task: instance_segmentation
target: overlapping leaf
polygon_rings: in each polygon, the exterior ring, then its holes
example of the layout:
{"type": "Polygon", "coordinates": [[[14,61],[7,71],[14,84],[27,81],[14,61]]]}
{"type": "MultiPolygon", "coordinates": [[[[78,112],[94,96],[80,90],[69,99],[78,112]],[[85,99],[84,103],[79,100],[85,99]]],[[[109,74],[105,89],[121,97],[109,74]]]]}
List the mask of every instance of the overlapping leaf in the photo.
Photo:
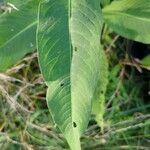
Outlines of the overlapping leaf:
{"type": "Polygon", "coordinates": [[[56,124],[60,129],[63,133],[67,140],[72,150],[79,150],[80,146],[79,139],[81,134],[87,126],[89,118],[91,111],[91,105],[96,85],[97,85],[100,75],[100,60],[101,56],[100,37],[101,30],[103,21],[102,23],[100,4],[100,0],[57,0],[48,0],[50,1],[41,4],[39,12],[38,39],[38,44],[39,60],[42,72],[48,86],[47,99],[48,106],[51,113],[56,124]]]}
{"type": "Polygon", "coordinates": [[[13,9],[11,13],[5,13],[0,16],[0,71],[4,71],[5,70],[9,67],[14,64],[27,53],[32,51],[35,50],[36,46],[36,36],[37,18],[37,14],[39,1],[37,0],[33,0],[29,1],[20,6],[18,11],[13,9]]]}
{"type": "Polygon", "coordinates": [[[127,38],[145,43],[150,43],[150,1],[148,0],[117,0],[113,2],[108,6],[103,9],[103,12],[106,23],[115,31],[119,34],[127,38]]]}

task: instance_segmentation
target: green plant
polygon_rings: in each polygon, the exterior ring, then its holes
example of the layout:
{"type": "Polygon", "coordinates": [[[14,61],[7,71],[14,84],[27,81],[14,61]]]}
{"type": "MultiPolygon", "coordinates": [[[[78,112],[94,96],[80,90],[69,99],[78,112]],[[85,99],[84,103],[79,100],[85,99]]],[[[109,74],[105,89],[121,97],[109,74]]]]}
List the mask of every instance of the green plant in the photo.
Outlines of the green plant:
{"type": "MultiPolygon", "coordinates": [[[[100,43],[100,37],[104,23],[106,23],[115,31],[119,34],[130,39],[146,43],[150,43],[149,30],[150,20],[150,3],[146,0],[122,0],[116,1],[116,0],[109,5],[110,1],[90,0],[58,0],[60,1],[53,0],[45,1],[29,0],[23,3],[18,0],[10,0],[9,2],[14,4],[19,11],[12,9],[12,13],[5,12],[0,15],[0,58],[1,62],[0,66],[0,70],[3,71],[25,55],[27,53],[33,51],[37,46],[40,66],[43,76],[48,87],[47,98],[47,103],[54,121],[63,133],[72,149],[76,150],[80,150],[80,136],[86,129],[91,112],[96,115],[95,119],[103,130],[103,119],[105,100],[105,93],[107,84],[108,66],[105,54],[100,43]],[[105,6],[101,12],[100,1],[104,7],[105,6]]],[[[7,6],[7,1],[1,5],[7,6]]]]}

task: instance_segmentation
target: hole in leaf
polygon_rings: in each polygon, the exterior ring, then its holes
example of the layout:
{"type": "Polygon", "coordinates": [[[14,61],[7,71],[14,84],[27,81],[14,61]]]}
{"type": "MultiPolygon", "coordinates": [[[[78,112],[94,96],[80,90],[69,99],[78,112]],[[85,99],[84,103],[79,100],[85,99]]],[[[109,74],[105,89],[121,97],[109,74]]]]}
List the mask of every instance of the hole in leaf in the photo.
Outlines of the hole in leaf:
{"type": "Polygon", "coordinates": [[[76,48],[75,46],[74,51],[77,52],[77,47],[76,48]]]}
{"type": "Polygon", "coordinates": [[[60,85],[61,87],[64,86],[64,83],[61,83],[60,85]]]}
{"type": "Polygon", "coordinates": [[[76,128],[77,126],[77,125],[74,121],[73,123],[73,127],[76,128]]]}

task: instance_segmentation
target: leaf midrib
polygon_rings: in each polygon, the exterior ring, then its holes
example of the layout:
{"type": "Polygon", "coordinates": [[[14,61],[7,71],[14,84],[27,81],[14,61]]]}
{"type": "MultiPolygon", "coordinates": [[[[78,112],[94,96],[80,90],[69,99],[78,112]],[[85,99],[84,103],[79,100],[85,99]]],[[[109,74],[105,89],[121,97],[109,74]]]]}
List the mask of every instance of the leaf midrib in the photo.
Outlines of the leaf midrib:
{"type": "MultiPolygon", "coordinates": [[[[68,8],[69,6],[68,11],[68,19],[69,17],[68,21],[69,33],[69,37],[70,51],[70,62],[72,62],[73,55],[72,51],[73,52],[72,42],[71,27],[72,29],[71,24],[72,9],[72,5],[71,0],[69,0],[68,3],[68,8]]],[[[76,137],[75,134],[75,130],[73,126],[74,116],[74,108],[72,108],[76,105],[73,104],[72,97],[72,93],[70,99],[71,97],[71,123],[74,139],[79,138],[80,137],[76,137]]],[[[71,64],[70,67],[70,75],[69,73],[70,79],[70,84],[71,86],[72,85],[71,80],[71,64]]],[[[70,86],[70,90],[73,88],[70,86]]],[[[79,131],[77,128],[78,132],[79,134],[79,131]]]]}
{"type": "Polygon", "coordinates": [[[150,20],[145,18],[137,17],[137,16],[126,13],[125,13],[118,11],[107,11],[103,10],[103,13],[106,14],[120,14],[121,16],[125,16],[137,19],[138,20],[149,22],[150,22],[150,20]]]}

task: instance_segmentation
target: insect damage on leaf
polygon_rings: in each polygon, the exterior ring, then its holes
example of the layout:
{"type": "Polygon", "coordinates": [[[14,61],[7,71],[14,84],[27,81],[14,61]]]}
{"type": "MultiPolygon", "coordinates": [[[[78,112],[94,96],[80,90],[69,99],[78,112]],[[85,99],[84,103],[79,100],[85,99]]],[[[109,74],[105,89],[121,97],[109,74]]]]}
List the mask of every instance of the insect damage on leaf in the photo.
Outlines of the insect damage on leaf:
{"type": "Polygon", "coordinates": [[[77,125],[74,121],[73,123],[73,127],[76,128],[77,126],[77,125]]]}
{"type": "Polygon", "coordinates": [[[63,87],[64,85],[64,83],[61,83],[60,86],[63,87]]]}
{"type": "Polygon", "coordinates": [[[77,47],[75,47],[74,51],[77,52],[77,47]]]}

